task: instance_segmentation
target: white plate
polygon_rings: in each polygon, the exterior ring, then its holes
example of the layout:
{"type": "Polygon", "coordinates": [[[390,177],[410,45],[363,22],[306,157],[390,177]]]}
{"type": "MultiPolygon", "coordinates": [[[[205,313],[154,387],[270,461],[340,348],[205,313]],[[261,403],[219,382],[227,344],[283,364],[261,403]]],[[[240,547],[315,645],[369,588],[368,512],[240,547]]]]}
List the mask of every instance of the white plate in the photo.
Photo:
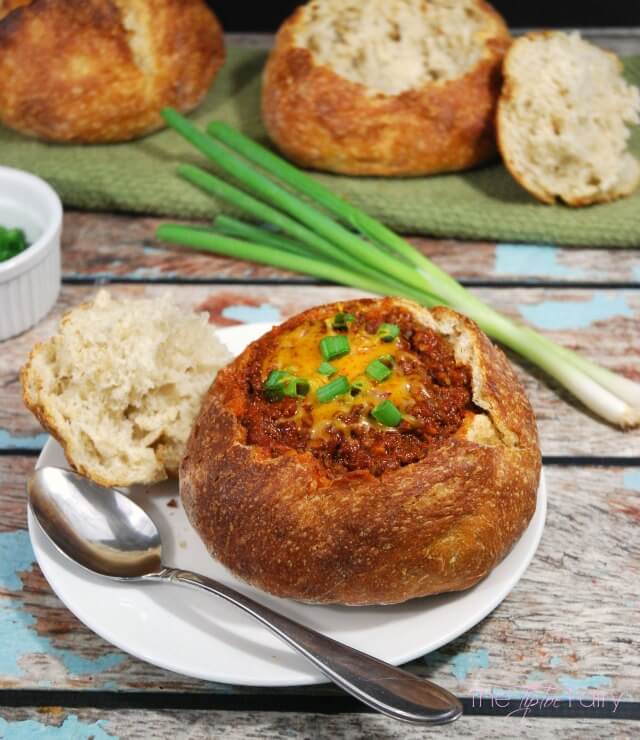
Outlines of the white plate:
{"type": "MultiPolygon", "coordinates": [[[[93,631],[122,650],[148,662],[188,676],[239,685],[262,686],[286,686],[316,684],[327,680],[303,659],[256,622],[222,600],[170,584],[125,584],[90,575],[63,557],[47,539],[29,512],[29,530],[37,561],[55,593],[73,613],[93,631]]],[[[464,592],[413,600],[400,605],[377,607],[346,607],[306,605],[269,596],[233,578],[221,565],[211,559],[187,520],[182,507],[168,507],[170,499],[178,500],[178,485],[173,481],[131,493],[143,505],[161,529],[165,563],[194,570],[227,583],[290,617],[383,660],[398,665],[439,648],[477,624],[503,600],[519,580],[536,551],[543,530],[546,511],[546,488],[541,478],[536,512],[528,527],[508,556],[484,581],[464,592]]],[[[220,330],[220,337],[235,354],[270,327],[253,324],[220,330]]],[[[51,465],[68,467],[58,443],[48,441],[36,466],[51,465]]]]}

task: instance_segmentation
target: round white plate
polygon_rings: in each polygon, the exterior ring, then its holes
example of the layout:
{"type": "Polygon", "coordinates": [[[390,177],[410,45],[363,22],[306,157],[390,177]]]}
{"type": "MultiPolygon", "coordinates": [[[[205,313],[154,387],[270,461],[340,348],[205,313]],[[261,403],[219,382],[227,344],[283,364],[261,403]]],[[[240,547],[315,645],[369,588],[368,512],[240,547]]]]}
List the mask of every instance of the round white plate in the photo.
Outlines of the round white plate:
{"type": "MultiPolygon", "coordinates": [[[[93,631],[122,650],[155,665],[192,677],[239,685],[262,686],[288,686],[321,683],[327,680],[301,657],[244,613],[219,599],[170,584],[125,584],[94,576],[67,560],[49,541],[29,511],[29,532],[37,560],[52,589],[70,610],[93,631]]],[[[347,607],[307,605],[274,597],[253,589],[230,575],[219,563],[211,559],[188,522],[179,501],[177,483],[173,481],[146,488],[132,489],[132,497],[144,506],[161,530],[165,563],[199,572],[228,584],[283,613],[334,638],[396,665],[433,651],[476,625],[506,597],[525,571],[536,550],[543,531],[546,511],[545,481],[541,478],[536,511],[526,531],[503,562],[480,584],[464,592],[413,600],[403,604],[379,607],[347,607]],[[172,500],[178,502],[177,508],[168,505],[172,500]]],[[[220,338],[236,354],[271,326],[256,323],[220,330],[220,338]]],[[[68,467],[59,444],[51,440],[45,446],[36,466],[68,467]]]]}

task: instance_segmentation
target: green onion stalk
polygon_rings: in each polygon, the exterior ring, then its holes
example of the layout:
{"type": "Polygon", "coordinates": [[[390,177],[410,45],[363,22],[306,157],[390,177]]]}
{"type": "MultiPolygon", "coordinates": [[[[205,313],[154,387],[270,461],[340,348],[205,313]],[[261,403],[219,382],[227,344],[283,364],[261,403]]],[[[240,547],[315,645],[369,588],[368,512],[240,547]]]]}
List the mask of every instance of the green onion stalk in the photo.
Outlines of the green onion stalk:
{"type": "Polygon", "coordinates": [[[181,165],[177,172],[191,183],[224,201],[237,211],[270,226],[269,230],[226,215],[219,215],[210,228],[167,224],[159,227],[157,235],[160,240],[304,273],[331,282],[351,286],[368,292],[403,296],[428,307],[447,305],[469,316],[490,336],[543,369],[595,413],[613,424],[626,428],[640,425],[640,385],[614,373],[556,344],[528,327],[513,322],[482,302],[393,231],[280,157],[224,123],[213,122],[204,133],[173,109],[165,109],[162,114],[167,123],[216,165],[223,174],[236,180],[242,187],[232,185],[219,176],[192,165],[181,165]]]}

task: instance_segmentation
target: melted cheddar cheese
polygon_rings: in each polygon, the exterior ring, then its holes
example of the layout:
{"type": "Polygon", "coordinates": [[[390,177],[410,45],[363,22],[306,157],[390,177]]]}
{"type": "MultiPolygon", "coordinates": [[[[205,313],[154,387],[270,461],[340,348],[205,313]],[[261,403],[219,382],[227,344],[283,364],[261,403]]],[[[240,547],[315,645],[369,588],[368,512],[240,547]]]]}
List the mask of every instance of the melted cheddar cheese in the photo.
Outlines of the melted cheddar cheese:
{"type": "Polygon", "coordinates": [[[333,329],[331,320],[325,321],[319,320],[303,324],[288,333],[279,336],[277,349],[263,361],[262,370],[265,379],[272,370],[285,370],[309,381],[310,387],[308,395],[298,401],[297,413],[292,420],[301,424],[303,417],[311,418],[310,441],[324,437],[329,429],[340,431],[347,435],[356,427],[363,432],[372,425],[390,432],[397,431],[393,428],[381,425],[370,416],[370,411],[385,399],[389,399],[401,413],[405,422],[411,425],[415,420],[411,414],[411,408],[417,399],[427,399],[429,394],[420,373],[405,373],[402,368],[414,363],[416,359],[414,354],[401,349],[402,341],[383,342],[380,337],[362,330],[356,331],[338,332],[333,329]],[[336,371],[330,378],[321,374],[317,370],[324,361],[320,348],[320,342],[324,337],[340,333],[347,335],[351,351],[345,356],[329,361],[336,371]],[[346,376],[350,383],[360,379],[366,379],[366,388],[355,397],[349,393],[341,395],[326,403],[319,402],[316,396],[317,389],[341,376],[346,376]],[[390,354],[394,359],[394,366],[390,377],[379,383],[365,376],[370,362],[390,354]],[[357,405],[361,411],[350,419],[349,414],[357,405]],[[402,359],[408,359],[411,363],[402,363],[402,359]]]}

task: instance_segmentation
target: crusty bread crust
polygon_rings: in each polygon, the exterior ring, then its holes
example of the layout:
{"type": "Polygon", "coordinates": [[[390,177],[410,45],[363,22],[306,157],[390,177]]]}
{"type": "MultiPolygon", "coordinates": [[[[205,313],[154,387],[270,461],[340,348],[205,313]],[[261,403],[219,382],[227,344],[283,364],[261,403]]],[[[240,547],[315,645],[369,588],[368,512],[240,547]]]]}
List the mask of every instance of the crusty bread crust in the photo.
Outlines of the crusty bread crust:
{"type": "Polygon", "coordinates": [[[224,45],[221,27],[203,0],[35,0],[9,13],[0,23],[0,122],[22,133],[53,141],[87,143],[123,141],[140,136],[164,126],[159,110],[168,105],[187,112],[197,106],[206,93],[224,59],[224,45]]]}
{"type": "MultiPolygon", "coordinates": [[[[72,452],[73,442],[72,436],[59,426],[49,408],[42,398],[44,387],[43,379],[34,369],[37,357],[46,353],[51,340],[35,343],[20,371],[20,379],[22,391],[22,399],[25,406],[37,419],[45,431],[51,435],[61,446],[67,460],[75,471],[89,478],[98,484],[106,487],[117,485],[113,480],[101,475],[93,468],[76,459],[72,452]]],[[[77,306],[73,311],[89,311],[92,305],[89,301],[77,306]]],[[[68,311],[61,319],[60,326],[70,322],[72,312],[68,311]]],[[[162,480],[166,477],[160,474],[155,479],[149,482],[154,483],[162,480]]],[[[178,477],[176,471],[173,477],[178,477]]]]}
{"type": "MultiPolygon", "coordinates": [[[[615,186],[607,189],[594,190],[590,195],[581,195],[566,187],[560,192],[555,191],[536,178],[534,171],[526,168],[521,161],[517,161],[517,146],[511,135],[511,129],[517,124],[512,119],[511,114],[515,101],[524,93],[528,93],[526,81],[519,78],[515,68],[516,59],[523,45],[540,41],[551,40],[565,34],[555,31],[538,31],[528,33],[515,41],[505,56],[503,68],[504,81],[499,100],[496,121],[496,131],[499,150],[505,165],[515,180],[538,200],[547,204],[553,204],[559,200],[572,207],[579,207],[599,203],[606,203],[631,194],[640,184],[640,164],[629,151],[623,155],[624,159],[617,163],[622,172],[615,186]]],[[[615,63],[618,72],[622,74],[623,66],[619,58],[612,52],[601,50],[603,54],[607,54],[615,63]]],[[[594,106],[594,113],[598,105],[598,101],[592,101],[594,106]]],[[[557,166],[562,167],[563,161],[559,158],[557,166]]]]}
{"type": "Polygon", "coordinates": [[[263,119],[270,137],[285,155],[300,166],[345,174],[398,176],[421,175],[465,169],[478,165],[494,157],[496,153],[494,118],[501,82],[501,62],[512,39],[502,19],[486,2],[478,0],[477,4],[486,16],[487,24],[484,53],[479,62],[464,76],[445,82],[432,83],[394,95],[376,93],[335,73],[329,66],[316,64],[311,50],[295,45],[296,30],[303,20],[303,8],[299,8],[281,27],[264,72],[262,98],[263,119]]]}
{"type": "MultiPolygon", "coordinates": [[[[363,470],[329,481],[318,461],[309,453],[290,452],[273,458],[265,448],[245,445],[246,431],[238,421],[245,403],[243,383],[244,370],[269,336],[281,334],[308,320],[333,316],[338,304],[314,308],[293,318],[253,344],[218,375],[205,400],[189,440],[180,471],[180,490],[186,513],[211,554],[234,573],[255,586],[276,595],[310,602],[358,605],[401,602],[414,597],[468,588],[484,578],[505,556],[526,527],[535,509],[541,462],[534,416],[525,393],[503,353],[468,319],[442,306],[430,311],[402,299],[384,299],[383,306],[402,306],[411,311],[418,321],[447,335],[454,345],[459,360],[471,364],[474,402],[486,412],[475,418],[485,423],[466,425],[419,462],[375,477],[363,470]]],[[[372,302],[361,300],[340,304],[340,310],[353,312],[372,302]]]]}

